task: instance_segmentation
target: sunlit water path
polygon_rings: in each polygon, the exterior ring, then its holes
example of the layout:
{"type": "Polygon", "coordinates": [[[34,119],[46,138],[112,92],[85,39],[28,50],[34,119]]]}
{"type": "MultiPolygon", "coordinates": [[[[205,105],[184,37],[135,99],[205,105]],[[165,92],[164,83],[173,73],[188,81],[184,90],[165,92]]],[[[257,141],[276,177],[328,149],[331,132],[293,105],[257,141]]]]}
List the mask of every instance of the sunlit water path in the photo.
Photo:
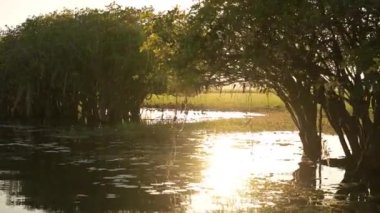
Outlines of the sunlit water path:
{"type": "Polygon", "coordinates": [[[142,108],[140,112],[142,120],[146,121],[146,122],[151,124],[156,123],[168,123],[172,122],[183,123],[192,123],[206,121],[210,121],[222,119],[230,119],[249,118],[253,118],[259,116],[266,116],[260,113],[246,112],[220,111],[198,110],[190,110],[168,109],[146,108],[142,108]]]}
{"type": "MultiPolygon", "coordinates": [[[[148,138],[130,138],[118,134],[90,136],[82,135],[68,135],[58,134],[51,130],[37,129],[29,127],[2,126],[0,144],[0,212],[97,212],[129,210],[133,211],[196,212],[223,211],[254,211],[292,203],[293,195],[288,192],[286,186],[293,187],[289,182],[295,178],[293,172],[299,168],[298,164],[301,159],[301,144],[295,132],[275,132],[212,134],[200,131],[168,137],[148,138]]],[[[305,176],[312,184],[307,189],[313,191],[322,189],[322,197],[316,197],[318,205],[323,205],[324,200],[333,200],[336,189],[343,176],[343,170],[322,166],[321,174],[315,173],[305,176]]],[[[326,135],[326,139],[330,157],[340,157],[344,154],[340,150],[336,137],[326,135]]],[[[307,195],[299,205],[305,206],[304,200],[311,200],[313,196],[307,195]]],[[[299,190],[300,198],[303,192],[299,190]]]]}

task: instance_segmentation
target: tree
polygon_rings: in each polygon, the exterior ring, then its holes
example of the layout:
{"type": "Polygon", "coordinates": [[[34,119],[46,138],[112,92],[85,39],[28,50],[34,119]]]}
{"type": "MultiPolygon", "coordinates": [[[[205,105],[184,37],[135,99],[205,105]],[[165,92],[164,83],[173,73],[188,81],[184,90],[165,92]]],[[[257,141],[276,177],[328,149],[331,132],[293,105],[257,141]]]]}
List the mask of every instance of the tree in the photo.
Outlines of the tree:
{"type": "Polygon", "coordinates": [[[187,39],[197,45],[185,53],[191,62],[186,65],[193,69],[206,68],[201,70],[204,76],[217,75],[222,79],[246,80],[255,85],[272,89],[284,102],[300,132],[305,154],[313,161],[320,159],[321,149],[321,130],[318,125],[318,103],[338,135],[343,149],[350,163],[348,177],[352,180],[363,180],[365,174],[378,172],[379,168],[372,163],[378,159],[380,150],[376,139],[379,135],[379,66],[373,59],[379,57],[380,7],[378,1],[326,1],[322,0],[312,1],[284,1],[276,0],[234,1],[204,0],[193,8],[187,39]]]}
{"type": "Polygon", "coordinates": [[[189,95],[199,92],[204,83],[201,78],[202,76],[198,73],[184,71],[182,66],[188,59],[180,57],[183,50],[181,45],[185,41],[181,40],[186,37],[185,33],[187,33],[186,29],[189,15],[175,7],[174,9],[157,14],[146,27],[145,31],[147,32],[148,36],[142,47],[142,50],[147,51],[152,56],[153,64],[153,69],[154,69],[161,73],[164,78],[162,81],[166,81],[166,88],[161,88],[163,92],[176,95],[178,94],[189,95]]]}
{"type": "Polygon", "coordinates": [[[96,124],[103,122],[114,123],[124,121],[134,121],[139,120],[140,106],[147,95],[158,91],[163,84],[161,79],[166,77],[153,68],[153,61],[148,52],[140,49],[148,36],[145,27],[150,19],[154,16],[152,9],[147,8],[140,10],[129,8],[123,8],[112,3],[106,10],[95,10],[85,9],[77,11],[71,11],[55,12],[50,14],[29,19],[21,25],[2,32],[0,44],[0,78],[4,84],[0,92],[0,107],[3,112],[2,119],[13,119],[49,122],[55,121],[73,123],[96,124]]]}

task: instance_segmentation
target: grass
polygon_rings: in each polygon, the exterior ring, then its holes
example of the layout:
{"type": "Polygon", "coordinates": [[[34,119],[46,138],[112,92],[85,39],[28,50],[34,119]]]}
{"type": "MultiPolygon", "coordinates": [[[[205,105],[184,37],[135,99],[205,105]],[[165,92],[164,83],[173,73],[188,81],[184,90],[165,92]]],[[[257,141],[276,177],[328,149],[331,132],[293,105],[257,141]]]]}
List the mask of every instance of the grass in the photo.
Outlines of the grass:
{"type": "MultiPolygon", "coordinates": [[[[270,93],[268,94],[253,92],[249,93],[235,92],[227,92],[223,93],[215,92],[207,92],[209,93],[204,93],[191,97],[187,97],[187,101],[186,107],[189,109],[193,109],[231,111],[256,112],[261,112],[271,110],[277,110],[286,111],[283,102],[275,95],[270,93]]],[[[186,97],[177,97],[170,95],[156,95],[144,101],[144,106],[149,107],[178,108],[185,103],[186,97]]]]}
{"type": "MultiPolygon", "coordinates": [[[[255,117],[251,118],[237,119],[225,119],[195,123],[181,124],[177,124],[170,126],[173,128],[181,129],[185,131],[203,130],[209,132],[213,132],[217,133],[224,132],[251,132],[274,131],[298,131],[292,120],[290,115],[285,111],[272,111],[263,116],[255,117]]],[[[323,133],[328,134],[334,134],[334,130],[332,128],[329,124],[326,118],[323,118],[322,125],[323,133]]]]}
{"type": "MultiPolygon", "coordinates": [[[[132,138],[147,138],[160,140],[166,138],[179,130],[184,133],[188,133],[200,130],[210,132],[249,132],[272,131],[298,131],[282,102],[276,95],[270,93],[266,94],[255,92],[246,93],[238,92],[229,92],[221,93],[214,91],[213,92],[205,93],[195,96],[187,98],[187,109],[194,109],[230,111],[257,112],[263,113],[266,115],[252,118],[236,119],[225,119],[195,123],[189,123],[183,124],[179,123],[150,125],[138,124],[126,124],[116,127],[110,128],[104,127],[101,132],[103,134],[112,134],[116,132],[126,135],[132,138]]],[[[186,97],[177,97],[169,95],[161,95],[159,96],[153,96],[148,100],[146,100],[144,105],[147,107],[170,108],[180,108],[186,97]]],[[[325,117],[323,120],[323,132],[333,134],[334,132],[325,117]]],[[[80,130],[81,134],[87,131],[80,130]]],[[[70,133],[75,135],[75,131],[70,133]]]]}
{"type": "Polygon", "coordinates": [[[265,116],[260,116],[252,118],[236,119],[224,119],[212,121],[185,124],[182,129],[189,130],[202,130],[216,132],[249,132],[272,131],[290,131],[297,130],[291,119],[288,113],[274,111],[269,113],[265,116]]]}
{"type": "MultiPolygon", "coordinates": [[[[271,93],[267,94],[255,92],[246,93],[238,92],[227,92],[221,93],[214,91],[213,92],[203,93],[192,97],[188,97],[186,107],[189,109],[214,110],[229,111],[260,112],[265,114],[267,116],[242,119],[226,119],[196,123],[184,124],[175,124],[170,126],[184,130],[201,130],[219,132],[234,132],[238,131],[242,132],[247,131],[255,132],[264,131],[297,131],[297,129],[293,122],[282,101],[275,95],[271,93]]],[[[148,100],[145,101],[144,106],[148,107],[169,108],[180,108],[186,97],[177,97],[169,95],[160,95],[158,96],[153,96],[148,100]]],[[[322,128],[324,133],[334,133],[326,118],[324,118],[322,128]]]]}
{"type": "MultiPolygon", "coordinates": [[[[211,133],[250,132],[275,131],[297,131],[297,130],[289,114],[285,111],[272,111],[265,115],[251,118],[235,119],[225,119],[195,123],[174,123],[164,124],[146,125],[143,123],[128,123],[110,127],[106,126],[102,128],[89,129],[83,128],[67,130],[62,131],[57,135],[62,135],[63,137],[80,138],[90,138],[94,136],[120,135],[132,139],[137,138],[142,141],[146,140],[165,141],[178,134],[185,135],[190,134],[195,131],[203,131],[211,133]]],[[[324,132],[328,133],[330,132],[326,122],[324,122],[324,132]]]]}

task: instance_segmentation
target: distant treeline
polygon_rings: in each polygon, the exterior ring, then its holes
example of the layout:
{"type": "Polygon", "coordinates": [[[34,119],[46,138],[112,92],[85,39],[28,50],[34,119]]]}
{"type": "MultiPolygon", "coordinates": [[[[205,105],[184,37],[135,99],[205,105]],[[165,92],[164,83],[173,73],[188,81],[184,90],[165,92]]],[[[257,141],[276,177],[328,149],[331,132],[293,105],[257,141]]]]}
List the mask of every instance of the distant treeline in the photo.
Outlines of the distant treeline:
{"type": "Polygon", "coordinates": [[[154,30],[153,20],[155,16],[151,9],[144,9],[122,8],[117,5],[109,5],[106,10],[87,10],[57,12],[42,16],[30,18],[21,25],[3,31],[0,39],[0,117],[1,121],[8,120],[31,121],[54,123],[71,123],[94,124],[138,120],[140,107],[146,96],[151,93],[163,91],[166,87],[167,75],[160,69],[155,69],[154,65],[157,61],[149,50],[142,45],[149,40],[149,31],[154,30]]]}

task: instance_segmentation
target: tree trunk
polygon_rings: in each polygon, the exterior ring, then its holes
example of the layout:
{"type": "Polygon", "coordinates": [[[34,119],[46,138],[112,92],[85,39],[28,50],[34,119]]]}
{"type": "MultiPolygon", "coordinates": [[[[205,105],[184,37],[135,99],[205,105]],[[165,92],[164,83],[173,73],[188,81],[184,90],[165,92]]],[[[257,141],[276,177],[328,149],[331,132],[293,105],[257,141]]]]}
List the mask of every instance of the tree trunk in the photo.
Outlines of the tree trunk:
{"type": "Polygon", "coordinates": [[[283,86],[286,88],[276,88],[275,90],[277,94],[284,103],[287,109],[290,113],[294,122],[298,129],[300,138],[303,145],[304,154],[311,160],[315,162],[321,157],[321,141],[320,137],[318,133],[317,122],[317,104],[314,100],[313,95],[310,89],[301,84],[297,84],[297,83],[293,81],[289,81],[283,86]]]}

